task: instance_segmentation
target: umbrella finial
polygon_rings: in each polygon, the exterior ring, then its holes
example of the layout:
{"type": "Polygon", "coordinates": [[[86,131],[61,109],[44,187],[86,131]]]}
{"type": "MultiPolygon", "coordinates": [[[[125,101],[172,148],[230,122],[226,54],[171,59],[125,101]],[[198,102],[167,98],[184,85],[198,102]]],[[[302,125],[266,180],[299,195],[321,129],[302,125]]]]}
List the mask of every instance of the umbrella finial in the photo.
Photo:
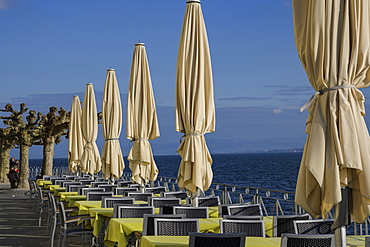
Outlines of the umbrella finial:
{"type": "Polygon", "coordinates": [[[198,0],[190,0],[186,1],[186,3],[199,3],[202,1],[198,0]]]}
{"type": "Polygon", "coordinates": [[[140,41],[140,39],[138,43],[135,43],[135,46],[145,46],[145,43],[140,41]]]}

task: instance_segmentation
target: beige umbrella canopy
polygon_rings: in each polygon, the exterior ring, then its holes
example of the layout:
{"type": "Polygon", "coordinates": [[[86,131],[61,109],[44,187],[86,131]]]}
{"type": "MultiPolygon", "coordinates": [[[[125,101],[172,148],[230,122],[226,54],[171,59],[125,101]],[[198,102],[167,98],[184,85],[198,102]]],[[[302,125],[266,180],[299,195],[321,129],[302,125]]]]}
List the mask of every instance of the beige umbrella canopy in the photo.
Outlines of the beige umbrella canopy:
{"type": "Polygon", "coordinates": [[[212,181],[213,175],[211,167],[212,163],[212,159],[205,141],[204,134],[215,131],[215,115],[213,89],[213,83],[210,53],[208,45],[208,40],[205,25],[201,8],[200,1],[187,1],[187,3],[178,52],[177,69],[176,108],[176,131],[184,133],[184,137],[177,151],[182,158],[178,173],[178,184],[180,188],[184,188],[194,193],[208,190],[212,181]]]}
{"type": "Polygon", "coordinates": [[[81,164],[81,158],[83,150],[85,143],[84,139],[82,135],[81,122],[81,117],[82,113],[81,108],[81,103],[78,96],[74,96],[73,98],[70,116],[70,120],[68,136],[68,169],[72,172],[77,173],[81,164]]]}
{"type": "Polygon", "coordinates": [[[113,180],[121,177],[124,167],[124,163],[120,145],[119,138],[121,132],[122,124],[122,109],[119,89],[114,69],[108,69],[106,74],[106,78],[103,96],[102,107],[102,128],[105,141],[102,153],[102,170],[105,179],[109,179],[113,180]]]}
{"type": "Polygon", "coordinates": [[[81,159],[81,171],[93,175],[101,170],[101,164],[99,151],[96,142],[98,130],[98,122],[97,109],[96,105],[95,96],[92,83],[88,83],[86,86],[82,110],[82,125],[81,125],[83,137],[86,142],[83,153],[81,159]]]}
{"type": "Polygon", "coordinates": [[[357,88],[369,87],[370,49],[370,8],[368,0],[355,0],[351,1],[335,0],[330,1],[316,0],[309,1],[293,0],[294,30],[298,54],[305,69],[312,87],[317,91],[308,106],[308,115],[306,131],[308,135],[303,154],[297,184],[295,201],[315,218],[321,216],[325,218],[330,210],[342,200],[341,187],[350,187],[352,208],[350,211],[352,218],[358,222],[363,222],[370,213],[370,165],[369,138],[368,131],[363,118],[365,114],[364,105],[364,96],[357,88]]]}
{"type": "Polygon", "coordinates": [[[129,166],[132,172],[132,180],[141,185],[147,184],[150,180],[155,181],[158,174],[158,170],[153,157],[151,146],[148,140],[152,140],[160,136],[155,105],[153,90],[145,47],[143,43],[137,43],[134,48],[130,77],[130,81],[128,93],[127,116],[126,134],[128,139],[132,140],[133,144],[128,156],[130,164],[129,166]]]}

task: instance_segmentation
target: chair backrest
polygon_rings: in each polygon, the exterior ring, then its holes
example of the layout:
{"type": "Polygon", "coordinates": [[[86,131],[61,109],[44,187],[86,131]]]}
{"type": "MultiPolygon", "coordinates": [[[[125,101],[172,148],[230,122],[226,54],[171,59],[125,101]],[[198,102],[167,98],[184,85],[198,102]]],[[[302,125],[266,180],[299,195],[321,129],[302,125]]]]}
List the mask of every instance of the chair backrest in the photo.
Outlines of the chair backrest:
{"type": "Polygon", "coordinates": [[[94,180],[86,179],[82,179],[78,181],[80,182],[84,185],[91,185],[92,182],[94,182],[94,180]]]}
{"type": "Polygon", "coordinates": [[[63,178],[59,177],[51,177],[50,180],[54,186],[56,184],[55,181],[58,180],[65,180],[63,178]]]}
{"type": "Polygon", "coordinates": [[[246,238],[246,234],[244,233],[226,234],[204,233],[190,233],[189,238],[189,247],[212,247],[216,246],[231,247],[244,247],[245,245],[246,238]]]}
{"type": "Polygon", "coordinates": [[[139,190],[140,186],[141,185],[134,183],[130,183],[132,184],[128,184],[128,187],[133,188],[138,188],[139,190]]]}
{"type": "Polygon", "coordinates": [[[79,188],[79,194],[81,195],[85,195],[88,193],[86,192],[95,191],[105,191],[104,188],[93,188],[89,187],[87,188],[79,188]]]}
{"type": "Polygon", "coordinates": [[[51,181],[51,178],[57,178],[57,176],[43,175],[43,180],[46,181],[51,181]]]}
{"type": "Polygon", "coordinates": [[[91,182],[91,187],[94,188],[95,188],[102,184],[110,184],[106,181],[93,181],[95,182],[91,182]]]}
{"type": "Polygon", "coordinates": [[[221,203],[220,202],[219,196],[204,196],[200,197],[195,197],[193,200],[193,206],[200,207],[208,207],[217,206],[221,203]]]}
{"type": "Polygon", "coordinates": [[[182,214],[177,215],[171,214],[164,214],[166,215],[160,214],[144,214],[143,217],[143,226],[142,235],[145,236],[153,236],[155,235],[154,226],[154,219],[157,218],[176,219],[184,219],[186,215],[182,214]]]}
{"type": "Polygon", "coordinates": [[[247,203],[241,203],[225,204],[221,204],[218,206],[219,218],[223,218],[225,215],[229,215],[228,208],[226,207],[230,206],[247,205],[253,204],[249,202],[245,202],[247,203]]]}
{"type": "Polygon", "coordinates": [[[334,234],[311,235],[303,234],[282,234],[281,237],[281,247],[286,247],[307,246],[311,246],[330,247],[335,247],[335,239],[334,234]]]}
{"type": "Polygon", "coordinates": [[[136,206],[132,205],[128,206],[124,205],[126,206],[118,206],[117,209],[117,213],[113,216],[117,216],[117,218],[143,218],[143,215],[146,214],[154,214],[154,207],[150,206],[136,206]]]}
{"type": "Polygon", "coordinates": [[[334,220],[335,219],[325,219],[327,220],[319,219],[316,219],[312,220],[296,220],[294,221],[294,225],[295,233],[298,234],[308,234],[312,235],[323,234],[334,234],[334,232],[331,228],[333,224],[334,220]]]}
{"type": "Polygon", "coordinates": [[[98,188],[104,188],[106,192],[107,191],[112,191],[112,192],[115,190],[113,189],[117,187],[117,185],[105,184],[100,184],[99,183],[98,188]]]}
{"type": "Polygon", "coordinates": [[[124,197],[117,197],[105,196],[103,197],[102,198],[102,208],[113,208],[115,204],[134,204],[134,198],[124,197]]]}
{"type": "Polygon", "coordinates": [[[282,233],[290,233],[294,234],[295,232],[294,225],[294,221],[297,220],[306,220],[310,219],[310,218],[309,214],[305,213],[307,214],[289,215],[282,215],[274,216],[273,219],[273,236],[276,237],[280,237],[282,233]]]}
{"type": "Polygon", "coordinates": [[[129,197],[135,198],[136,201],[145,201],[147,202],[149,197],[153,197],[153,193],[146,193],[134,192],[130,192],[126,195],[129,197]]]}
{"type": "Polygon", "coordinates": [[[223,219],[241,220],[264,220],[263,216],[262,215],[258,215],[254,216],[255,215],[250,216],[246,216],[232,215],[224,215],[223,219]]]}
{"type": "Polygon", "coordinates": [[[175,206],[173,207],[174,211],[174,214],[185,214],[186,216],[186,218],[208,218],[208,207],[187,207],[179,206],[175,206]]]}
{"type": "Polygon", "coordinates": [[[162,192],[166,192],[166,188],[164,187],[146,187],[145,189],[144,187],[144,192],[156,194],[160,194],[162,192]]]}
{"type": "Polygon", "coordinates": [[[86,200],[89,201],[101,201],[103,196],[111,196],[111,197],[113,196],[113,192],[95,191],[90,191],[86,193],[86,200]]]}
{"type": "Polygon", "coordinates": [[[173,192],[162,192],[161,195],[163,197],[174,197],[182,199],[186,199],[187,197],[187,195],[185,191],[177,191],[173,192]]]}
{"type": "Polygon", "coordinates": [[[191,204],[163,204],[159,206],[160,209],[159,213],[162,214],[174,214],[174,209],[172,209],[176,206],[187,207],[191,207],[191,204]]]}
{"type": "Polygon", "coordinates": [[[117,183],[118,187],[128,187],[129,184],[132,184],[132,181],[118,181],[117,183]]]}
{"type": "Polygon", "coordinates": [[[78,194],[82,193],[82,188],[90,188],[86,185],[70,185],[69,188],[69,192],[78,192],[78,194]],[[81,193],[79,190],[81,187],[81,193]]]}
{"type": "Polygon", "coordinates": [[[62,177],[73,181],[77,176],[75,175],[63,175],[62,177]]]}
{"type": "Polygon", "coordinates": [[[138,190],[138,188],[121,187],[116,187],[115,189],[114,187],[114,191],[115,195],[120,195],[127,196],[129,192],[137,192],[138,190]]]}
{"type": "Polygon", "coordinates": [[[261,208],[262,207],[258,204],[247,204],[243,205],[231,205],[227,206],[228,214],[231,215],[242,215],[246,216],[251,215],[263,215],[261,208]]]}
{"type": "Polygon", "coordinates": [[[264,221],[262,220],[242,220],[224,219],[220,219],[220,232],[223,233],[246,233],[247,238],[248,237],[265,237],[265,232],[264,221]]]}
{"type": "Polygon", "coordinates": [[[192,232],[198,232],[200,231],[199,224],[199,219],[173,219],[159,218],[155,218],[154,221],[154,235],[157,236],[187,236],[192,232]]]}
{"type": "Polygon", "coordinates": [[[79,182],[65,182],[63,185],[63,187],[65,187],[67,192],[71,191],[70,190],[70,186],[73,185],[81,185],[81,183],[79,182]]]}
{"type": "Polygon", "coordinates": [[[62,182],[63,182],[67,181],[72,182],[72,180],[68,180],[64,178],[59,178],[56,180],[54,180],[54,184],[56,185],[60,185],[58,186],[62,187],[62,182]]]}
{"type": "Polygon", "coordinates": [[[181,204],[181,200],[180,198],[176,198],[158,197],[149,197],[148,200],[148,205],[150,206],[154,206],[155,208],[159,208],[161,205],[166,204],[166,205],[171,204],[181,204]]]}
{"type": "Polygon", "coordinates": [[[136,207],[140,207],[147,206],[147,204],[138,204],[134,203],[134,204],[115,203],[113,206],[113,218],[118,218],[118,214],[119,210],[118,208],[122,206],[136,207]]]}

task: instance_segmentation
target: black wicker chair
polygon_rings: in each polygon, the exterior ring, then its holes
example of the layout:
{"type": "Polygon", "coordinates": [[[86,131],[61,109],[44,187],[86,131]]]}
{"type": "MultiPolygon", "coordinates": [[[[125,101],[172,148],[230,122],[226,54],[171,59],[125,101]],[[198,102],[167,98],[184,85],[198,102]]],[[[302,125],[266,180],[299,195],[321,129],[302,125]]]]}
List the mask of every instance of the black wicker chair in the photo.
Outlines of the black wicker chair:
{"type": "Polygon", "coordinates": [[[124,197],[105,196],[104,196],[102,198],[102,205],[101,203],[102,208],[113,208],[115,204],[134,204],[135,201],[134,198],[124,197]]]}
{"type": "Polygon", "coordinates": [[[113,196],[113,192],[109,192],[95,191],[91,191],[86,194],[86,200],[89,201],[101,201],[102,199],[102,197],[107,196],[111,196],[111,197],[113,196]]]}
{"type": "Polygon", "coordinates": [[[150,206],[154,206],[156,208],[160,208],[161,205],[174,204],[181,204],[181,200],[180,198],[176,198],[158,197],[149,197],[148,200],[148,205],[150,206]]]}
{"type": "Polygon", "coordinates": [[[247,204],[243,205],[231,205],[227,206],[228,214],[231,215],[242,215],[246,216],[255,215],[263,215],[262,213],[261,206],[258,204],[247,204]]]}
{"type": "Polygon", "coordinates": [[[294,226],[296,235],[297,234],[308,234],[312,235],[323,234],[334,234],[334,232],[331,228],[333,224],[334,220],[335,219],[329,219],[325,220],[321,219],[317,219],[313,220],[298,220],[294,221],[294,226]]]}
{"type": "Polygon", "coordinates": [[[187,236],[192,232],[199,232],[199,219],[175,219],[155,218],[154,221],[154,232],[155,236],[187,236]]]}
{"type": "Polygon", "coordinates": [[[290,233],[294,234],[295,232],[294,225],[294,221],[297,220],[306,220],[310,219],[310,218],[309,214],[305,213],[307,214],[289,215],[282,215],[274,216],[273,219],[273,236],[276,237],[280,237],[282,233],[290,233]]]}
{"type": "Polygon", "coordinates": [[[246,234],[244,233],[226,234],[204,233],[190,233],[189,238],[189,247],[212,247],[216,246],[231,247],[244,247],[245,245],[246,238],[246,234]]]}
{"type": "Polygon", "coordinates": [[[113,208],[116,209],[116,213],[114,210],[113,215],[113,216],[117,218],[143,218],[143,215],[146,214],[154,214],[154,207],[152,206],[142,206],[130,205],[126,205],[122,206],[118,204],[119,205],[113,208]]]}
{"type": "Polygon", "coordinates": [[[129,197],[133,198],[137,201],[145,201],[147,202],[149,197],[153,197],[153,193],[146,193],[134,192],[130,192],[126,195],[129,197]]]}
{"type": "Polygon", "coordinates": [[[175,219],[184,219],[185,217],[186,216],[182,214],[176,215],[172,214],[144,214],[143,217],[143,227],[142,236],[153,236],[155,235],[154,226],[154,219],[158,218],[175,219]]]}
{"type": "Polygon", "coordinates": [[[281,247],[287,247],[308,246],[329,247],[335,247],[335,239],[334,234],[311,235],[303,234],[282,234],[281,237],[281,247]]]}
{"type": "Polygon", "coordinates": [[[219,196],[206,196],[202,197],[197,197],[193,199],[193,205],[197,207],[207,207],[218,206],[220,205],[220,201],[219,196]]]}
{"type": "Polygon", "coordinates": [[[265,232],[264,221],[262,220],[237,220],[225,219],[221,219],[220,222],[220,232],[223,233],[246,233],[246,236],[251,237],[265,237],[265,232]]]}
{"type": "Polygon", "coordinates": [[[191,207],[177,206],[173,206],[174,214],[185,214],[187,219],[198,218],[208,218],[209,214],[208,213],[208,207],[191,207]]]}

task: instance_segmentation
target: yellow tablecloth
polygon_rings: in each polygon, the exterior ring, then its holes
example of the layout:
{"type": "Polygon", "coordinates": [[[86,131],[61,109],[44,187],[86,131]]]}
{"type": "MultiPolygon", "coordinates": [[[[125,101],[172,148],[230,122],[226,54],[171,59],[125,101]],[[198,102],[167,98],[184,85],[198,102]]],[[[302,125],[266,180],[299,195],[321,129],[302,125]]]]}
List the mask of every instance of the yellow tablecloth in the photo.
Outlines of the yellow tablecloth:
{"type": "MultiPolygon", "coordinates": [[[[140,247],[170,247],[168,246],[175,247],[183,247],[188,246],[189,240],[189,236],[143,236],[141,239],[140,243],[140,247]]],[[[255,247],[274,246],[279,247],[281,239],[279,238],[273,238],[251,237],[247,237],[245,246],[251,247],[255,247]]]]}
{"type": "MultiPolygon", "coordinates": [[[[134,232],[142,232],[143,224],[143,219],[141,218],[134,219],[118,218],[112,218],[109,222],[105,237],[104,242],[108,247],[112,247],[117,242],[119,247],[124,247],[127,245],[130,234],[134,232]]],[[[219,218],[209,218],[207,219],[199,219],[200,231],[203,232],[216,232],[216,233],[220,231],[219,226],[219,218]]]]}
{"type": "Polygon", "coordinates": [[[55,188],[59,188],[61,186],[59,185],[54,185],[50,183],[51,184],[48,184],[44,185],[44,188],[49,190],[50,192],[54,192],[55,188]]]}
{"type": "Polygon", "coordinates": [[[54,190],[54,196],[60,196],[61,191],[62,192],[65,192],[66,190],[66,188],[62,187],[55,187],[54,190]]]}
{"type": "Polygon", "coordinates": [[[42,179],[37,179],[36,182],[37,185],[41,187],[43,186],[50,185],[53,183],[50,181],[46,181],[42,179]]]}
{"type": "Polygon", "coordinates": [[[78,192],[59,192],[59,199],[60,201],[64,201],[66,200],[66,196],[77,196],[78,194],[78,192]]]}
{"type": "Polygon", "coordinates": [[[69,207],[73,207],[76,201],[86,201],[86,195],[66,195],[65,197],[65,201],[67,202],[69,207]]]}
{"type": "Polygon", "coordinates": [[[347,241],[347,246],[356,247],[364,247],[365,245],[365,237],[369,237],[369,235],[356,236],[352,235],[347,235],[346,239],[347,241]]]}

